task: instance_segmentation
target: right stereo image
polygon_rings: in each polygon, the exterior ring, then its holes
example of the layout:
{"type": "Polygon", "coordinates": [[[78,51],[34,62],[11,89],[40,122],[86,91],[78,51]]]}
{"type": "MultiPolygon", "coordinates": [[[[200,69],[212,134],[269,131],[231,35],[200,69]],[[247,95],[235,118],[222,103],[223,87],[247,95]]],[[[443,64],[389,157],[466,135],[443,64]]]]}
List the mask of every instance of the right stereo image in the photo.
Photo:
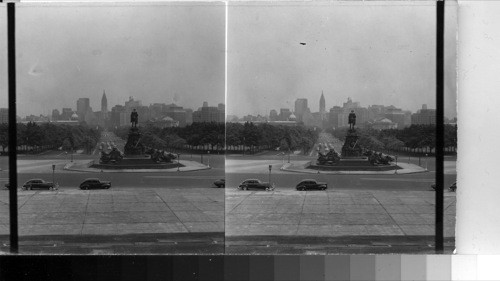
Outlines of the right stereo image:
{"type": "MultiPolygon", "coordinates": [[[[228,4],[227,61],[225,200],[225,252],[231,254],[275,254],[434,253],[436,221],[436,43],[436,2],[420,1],[415,3],[386,2],[338,3],[268,3],[244,2],[228,4]]],[[[457,125],[456,94],[456,7],[449,7],[445,12],[444,41],[444,194],[443,204],[444,253],[451,253],[455,247],[457,125]]]]}

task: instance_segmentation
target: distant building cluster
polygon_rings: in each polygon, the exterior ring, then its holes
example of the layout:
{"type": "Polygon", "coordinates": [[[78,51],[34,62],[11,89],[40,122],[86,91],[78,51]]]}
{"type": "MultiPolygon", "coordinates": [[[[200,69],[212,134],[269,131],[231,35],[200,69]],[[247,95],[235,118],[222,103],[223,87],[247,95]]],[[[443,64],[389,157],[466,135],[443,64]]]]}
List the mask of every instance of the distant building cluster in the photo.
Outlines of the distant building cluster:
{"type": "MultiPolygon", "coordinates": [[[[151,125],[163,128],[168,127],[183,127],[195,122],[225,122],[225,105],[221,103],[216,106],[209,106],[207,102],[203,102],[203,106],[194,111],[189,108],[184,108],[175,104],[155,103],[145,107],[140,100],[137,100],[132,97],[122,105],[116,105],[109,109],[106,93],[103,91],[100,111],[94,111],[90,105],[90,98],[79,98],[76,102],[76,110],[69,108],[62,108],[62,112],[57,109],[53,109],[51,116],[46,116],[42,115],[38,116],[30,115],[18,120],[20,122],[28,122],[45,123],[49,122],[57,124],[72,124],[76,125],[84,122],[91,126],[98,126],[104,128],[110,128],[128,125],[130,124],[130,114],[135,109],[139,115],[139,124],[147,125],[151,125]]],[[[8,123],[8,109],[0,108],[0,123],[8,123]]]]}
{"type": "MultiPolygon", "coordinates": [[[[326,128],[340,128],[348,126],[348,115],[353,110],[356,115],[356,127],[367,127],[379,130],[386,129],[402,129],[413,124],[422,125],[436,124],[436,110],[427,108],[425,104],[416,113],[393,106],[375,105],[364,107],[350,98],[341,105],[335,105],[327,111],[325,98],[322,91],[319,101],[319,112],[311,112],[306,98],[300,98],[295,101],[293,112],[290,108],[271,109],[268,116],[256,115],[249,115],[241,117],[233,116],[225,116],[225,105],[221,103],[216,106],[211,106],[206,102],[195,111],[189,108],[184,108],[175,104],[155,103],[145,107],[140,100],[136,100],[132,97],[122,105],[115,105],[109,110],[105,90],[102,95],[100,111],[94,111],[90,106],[90,98],[79,98],[76,103],[76,111],[71,108],[54,109],[51,116],[41,116],[30,115],[23,118],[17,117],[18,122],[36,122],[40,123],[49,122],[61,124],[77,125],[84,121],[88,125],[109,128],[130,125],[130,113],[135,109],[139,115],[139,124],[151,125],[163,128],[168,127],[183,127],[195,122],[242,122],[264,123],[294,126],[300,124],[311,127],[326,128]]],[[[8,123],[8,108],[0,108],[0,123],[8,123]]],[[[445,123],[456,124],[456,118],[449,120],[445,117],[445,123]]]]}
{"type": "MultiPolygon", "coordinates": [[[[258,116],[249,115],[239,118],[236,116],[228,116],[228,122],[246,122],[295,125],[300,124],[311,127],[326,128],[336,128],[348,127],[348,115],[352,110],[356,115],[356,126],[361,127],[367,127],[379,130],[386,129],[401,129],[409,126],[413,124],[420,125],[425,125],[436,124],[436,110],[427,108],[425,104],[416,113],[393,106],[377,105],[371,105],[367,107],[361,106],[359,102],[356,102],[349,98],[340,105],[333,106],[328,112],[326,109],[326,104],[324,95],[322,91],[319,101],[319,112],[311,112],[308,106],[308,100],[304,98],[300,98],[295,101],[294,112],[288,108],[282,108],[278,111],[274,109],[271,109],[268,116],[256,115],[258,116]]],[[[456,123],[456,118],[452,120],[445,119],[445,123],[456,123]]]]}

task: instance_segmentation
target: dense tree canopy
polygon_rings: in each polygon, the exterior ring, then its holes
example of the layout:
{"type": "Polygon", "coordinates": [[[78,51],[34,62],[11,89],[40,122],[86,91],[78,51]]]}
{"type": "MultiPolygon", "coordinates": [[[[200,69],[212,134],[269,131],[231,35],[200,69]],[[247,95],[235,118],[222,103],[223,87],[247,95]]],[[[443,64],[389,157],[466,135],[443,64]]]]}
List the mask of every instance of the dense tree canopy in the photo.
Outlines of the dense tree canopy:
{"type": "MultiPolygon", "coordinates": [[[[164,149],[168,150],[174,148],[185,148],[187,145],[190,148],[203,147],[207,146],[207,150],[221,150],[224,148],[225,136],[225,129],[223,123],[209,122],[211,123],[194,123],[184,127],[161,128],[153,126],[149,126],[141,127],[141,133],[142,135],[141,142],[146,146],[158,149],[164,149]]],[[[130,127],[126,126],[115,129],[115,134],[125,140],[127,139],[130,127]]]]}
{"type": "MultiPolygon", "coordinates": [[[[100,130],[91,128],[85,125],[79,125],[75,126],[46,123],[40,125],[34,122],[30,122],[25,124],[21,123],[17,123],[17,143],[19,151],[28,151],[39,152],[48,149],[56,149],[61,148],[65,150],[78,149],[85,149],[88,153],[97,143],[100,136],[100,130]]],[[[0,144],[4,152],[8,145],[8,124],[0,124],[0,144]]]]}
{"type": "MultiPolygon", "coordinates": [[[[307,151],[311,149],[318,138],[319,132],[313,129],[308,129],[302,126],[275,126],[267,124],[256,124],[249,122],[244,124],[236,123],[194,123],[185,127],[161,128],[151,126],[141,127],[141,132],[143,136],[141,141],[144,145],[161,149],[184,148],[215,150],[246,150],[253,152],[264,149],[277,149],[282,151],[297,150],[307,151]]],[[[129,126],[116,128],[115,133],[125,141],[127,138],[129,126]]]]}
{"type": "MultiPolygon", "coordinates": [[[[377,150],[397,150],[403,147],[414,149],[418,149],[425,148],[434,149],[436,144],[436,125],[412,125],[401,130],[397,129],[378,130],[362,128],[356,129],[360,137],[360,145],[368,149],[377,150]]],[[[457,126],[453,125],[445,124],[444,129],[445,147],[457,147],[457,126]]],[[[344,139],[347,132],[346,128],[334,130],[329,130],[334,136],[340,139],[344,139]]]]}
{"type": "Polygon", "coordinates": [[[313,129],[309,129],[302,126],[271,125],[266,123],[258,124],[248,122],[243,124],[237,123],[227,123],[226,132],[226,145],[230,147],[237,147],[242,145],[249,148],[252,153],[256,149],[274,149],[282,151],[297,150],[302,150],[304,153],[312,148],[318,138],[319,132],[313,129]]]}

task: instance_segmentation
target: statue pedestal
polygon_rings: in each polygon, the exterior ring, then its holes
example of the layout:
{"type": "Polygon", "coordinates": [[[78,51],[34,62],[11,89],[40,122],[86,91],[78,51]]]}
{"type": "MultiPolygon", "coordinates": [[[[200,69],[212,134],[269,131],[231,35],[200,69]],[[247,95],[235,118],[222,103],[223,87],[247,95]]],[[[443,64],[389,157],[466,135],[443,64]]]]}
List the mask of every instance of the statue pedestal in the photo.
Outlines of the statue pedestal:
{"type": "Polygon", "coordinates": [[[358,142],[359,141],[359,137],[354,129],[350,129],[347,134],[346,137],[341,153],[342,158],[361,157],[363,156],[362,151],[362,149],[358,142]]]}
{"type": "Polygon", "coordinates": [[[139,132],[139,128],[135,127],[131,127],[128,136],[127,142],[124,148],[124,153],[126,157],[130,158],[143,157],[144,153],[144,147],[140,141],[141,137],[141,133],[139,132]]]}

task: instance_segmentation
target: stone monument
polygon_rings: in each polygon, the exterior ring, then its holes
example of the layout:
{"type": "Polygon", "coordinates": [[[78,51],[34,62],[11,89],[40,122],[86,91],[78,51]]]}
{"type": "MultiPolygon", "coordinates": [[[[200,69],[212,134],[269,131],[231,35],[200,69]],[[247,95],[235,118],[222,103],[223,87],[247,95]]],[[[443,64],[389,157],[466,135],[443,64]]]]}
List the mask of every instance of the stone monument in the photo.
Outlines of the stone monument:
{"type": "Polygon", "coordinates": [[[341,154],[343,158],[356,157],[364,156],[362,154],[362,150],[361,146],[358,145],[359,137],[356,132],[355,128],[356,120],[356,115],[352,109],[351,112],[348,117],[349,129],[347,133],[346,138],[344,144],[342,148],[342,154],[341,154]]]}
{"type": "Polygon", "coordinates": [[[359,143],[360,137],[356,131],[355,125],[356,123],[356,115],[352,109],[348,117],[349,128],[346,135],[344,143],[341,150],[341,154],[339,155],[332,149],[326,154],[321,153],[318,148],[318,158],[315,164],[310,164],[308,168],[317,170],[336,171],[375,171],[394,170],[399,168],[397,166],[391,163],[394,159],[392,157],[376,152],[368,151],[371,153],[367,153],[365,149],[363,149],[359,143]]]}
{"type": "Polygon", "coordinates": [[[177,161],[175,164],[172,160],[176,158],[174,155],[165,151],[148,148],[147,153],[146,154],[146,147],[141,142],[141,134],[138,125],[138,114],[135,109],[134,109],[130,116],[131,127],[130,127],[127,141],[124,147],[124,154],[113,144],[113,149],[109,148],[110,152],[105,152],[102,144],[101,147],[101,155],[99,163],[92,163],[89,167],[103,170],[124,169],[130,170],[153,169],[167,169],[183,167],[185,166],[177,161]]]}
{"type": "Polygon", "coordinates": [[[127,157],[134,156],[143,156],[144,154],[144,147],[140,141],[141,141],[141,133],[139,132],[139,128],[137,127],[138,119],[138,114],[134,108],[131,114],[130,119],[131,123],[131,127],[129,131],[127,142],[124,148],[124,152],[127,157]]]}
{"type": "Polygon", "coordinates": [[[355,157],[359,157],[363,156],[363,151],[361,147],[358,143],[360,138],[359,136],[354,129],[350,129],[347,133],[344,144],[342,148],[341,156],[344,158],[355,157]]]}

